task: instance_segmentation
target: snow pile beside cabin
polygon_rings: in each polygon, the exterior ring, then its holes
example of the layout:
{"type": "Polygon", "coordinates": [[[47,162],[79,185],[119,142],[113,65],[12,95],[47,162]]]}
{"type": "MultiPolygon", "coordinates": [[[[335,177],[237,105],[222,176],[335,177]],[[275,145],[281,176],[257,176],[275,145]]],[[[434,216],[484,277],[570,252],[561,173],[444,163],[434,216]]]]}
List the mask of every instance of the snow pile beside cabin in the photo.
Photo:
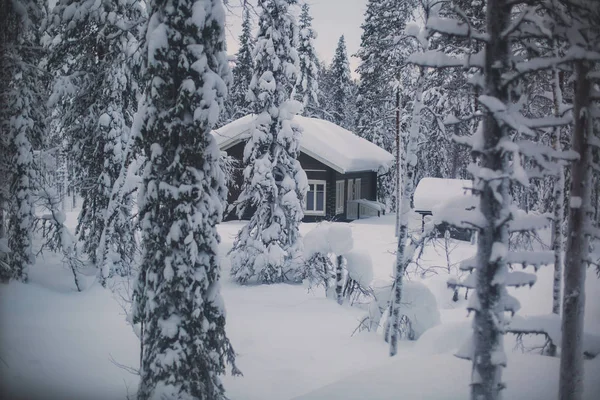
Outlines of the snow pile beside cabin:
{"type": "MultiPolygon", "coordinates": [[[[387,171],[393,160],[393,156],[388,152],[374,144],[331,122],[319,119],[295,115],[293,121],[304,131],[300,140],[300,151],[341,173],[356,171],[387,171]]],[[[218,144],[221,149],[225,150],[238,142],[249,138],[252,125],[256,115],[247,115],[224,126],[213,132],[218,144]]]]}
{"type": "Polygon", "coordinates": [[[414,197],[414,208],[417,212],[424,211],[431,211],[449,201],[457,198],[470,196],[470,190],[472,187],[472,181],[468,180],[433,178],[427,177],[420,180],[415,190],[414,197]]]}

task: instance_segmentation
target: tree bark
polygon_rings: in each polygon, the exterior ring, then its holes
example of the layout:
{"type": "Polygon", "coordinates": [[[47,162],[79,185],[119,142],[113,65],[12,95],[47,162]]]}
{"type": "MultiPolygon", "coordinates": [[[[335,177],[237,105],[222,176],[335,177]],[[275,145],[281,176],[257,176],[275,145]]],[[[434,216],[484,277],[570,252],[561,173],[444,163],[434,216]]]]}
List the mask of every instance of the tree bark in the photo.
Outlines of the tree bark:
{"type": "Polygon", "coordinates": [[[589,65],[584,61],[577,61],[575,65],[576,80],[574,102],[574,117],[575,121],[572,142],[572,149],[580,154],[580,158],[571,165],[571,183],[568,231],[565,258],[564,285],[562,316],[562,334],[559,387],[559,400],[581,400],[583,395],[583,358],[582,337],[584,320],[586,259],[589,251],[585,228],[590,216],[586,215],[590,204],[590,185],[589,158],[590,154],[588,143],[592,123],[589,118],[588,111],[591,104],[590,91],[592,84],[588,79],[589,65]]]}
{"type": "MultiPolygon", "coordinates": [[[[564,194],[565,184],[564,169],[561,163],[559,164],[558,171],[558,179],[555,183],[553,193],[555,203],[554,204],[553,240],[554,260],[553,295],[552,313],[559,315],[560,311],[560,299],[562,279],[562,257],[564,237],[562,230],[562,225],[564,218],[564,194]]],[[[553,97],[554,105],[554,116],[559,118],[560,112],[560,106],[562,102],[562,95],[559,78],[558,69],[555,67],[552,72],[553,97]]],[[[556,127],[553,135],[554,149],[558,151],[562,151],[561,144],[561,136],[560,127],[556,127]]],[[[549,352],[555,355],[556,347],[554,343],[549,352]]],[[[554,43],[555,53],[557,53],[556,46],[554,43]]]]}
{"type": "Polygon", "coordinates": [[[393,287],[393,295],[390,303],[391,311],[391,320],[388,325],[390,330],[389,334],[390,356],[397,355],[397,344],[399,339],[400,307],[402,296],[402,282],[406,267],[405,252],[406,243],[408,238],[408,219],[410,212],[410,200],[414,191],[414,178],[416,174],[417,161],[416,157],[421,121],[421,112],[423,105],[422,97],[424,89],[425,79],[425,71],[423,67],[419,67],[419,77],[417,83],[417,88],[406,152],[405,157],[404,169],[405,175],[401,178],[402,186],[402,192],[401,209],[397,211],[399,216],[398,233],[398,241],[396,253],[396,260],[395,279],[393,287]]]}
{"type": "MultiPolygon", "coordinates": [[[[510,216],[509,178],[503,178],[495,180],[480,178],[476,182],[480,189],[480,210],[486,221],[480,232],[477,247],[477,259],[476,294],[479,301],[479,308],[475,311],[473,331],[474,348],[471,390],[471,400],[498,400],[503,386],[501,379],[502,365],[493,355],[503,351],[503,332],[501,328],[504,316],[504,308],[502,300],[505,290],[504,284],[495,282],[495,276],[507,268],[505,257],[493,256],[493,248],[497,246],[508,248],[508,231],[506,222],[510,216]]],[[[487,0],[486,24],[489,37],[485,53],[483,95],[490,96],[505,104],[509,102],[508,90],[502,83],[502,72],[508,67],[509,51],[509,40],[501,34],[510,24],[512,6],[505,0],[487,0]]],[[[509,170],[508,158],[498,145],[507,135],[506,129],[501,127],[491,111],[486,111],[483,126],[483,149],[481,153],[481,167],[498,175],[506,174],[509,170]]]]}
{"type": "Polygon", "coordinates": [[[343,305],[343,298],[344,276],[344,258],[341,254],[336,257],[336,297],[338,304],[343,305]]]}
{"type": "Polygon", "coordinates": [[[396,175],[395,179],[396,189],[396,203],[395,236],[398,237],[400,224],[401,192],[400,192],[402,168],[401,167],[401,151],[400,144],[401,146],[400,133],[400,88],[398,87],[396,91],[396,135],[395,139],[396,143],[396,175]]]}

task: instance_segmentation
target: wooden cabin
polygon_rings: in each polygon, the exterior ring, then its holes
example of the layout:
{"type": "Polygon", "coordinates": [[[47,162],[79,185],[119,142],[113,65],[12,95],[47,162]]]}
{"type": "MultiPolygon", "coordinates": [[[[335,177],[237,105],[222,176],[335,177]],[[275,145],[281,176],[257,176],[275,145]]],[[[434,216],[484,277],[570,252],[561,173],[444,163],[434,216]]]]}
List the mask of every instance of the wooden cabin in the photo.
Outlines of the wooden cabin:
{"type": "MultiPolygon", "coordinates": [[[[304,221],[332,220],[347,221],[381,215],[385,210],[384,205],[377,202],[378,173],[386,173],[394,159],[392,155],[376,145],[333,123],[315,118],[295,116],[294,121],[303,131],[300,143],[299,162],[307,175],[309,188],[304,203],[304,221]]],[[[213,132],[221,150],[240,162],[235,174],[234,184],[230,187],[228,201],[232,205],[240,194],[243,178],[243,153],[255,116],[248,115],[230,123],[213,132]]],[[[236,219],[235,213],[230,210],[225,219],[236,219]]],[[[252,216],[250,211],[244,218],[252,216]]]]}

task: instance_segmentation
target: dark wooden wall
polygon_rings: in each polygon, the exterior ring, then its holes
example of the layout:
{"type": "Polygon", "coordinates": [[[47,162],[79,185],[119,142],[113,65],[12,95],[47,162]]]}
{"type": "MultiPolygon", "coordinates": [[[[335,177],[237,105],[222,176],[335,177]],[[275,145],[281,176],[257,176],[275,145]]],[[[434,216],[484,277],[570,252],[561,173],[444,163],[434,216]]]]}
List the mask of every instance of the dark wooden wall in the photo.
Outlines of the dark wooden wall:
{"type": "MultiPolygon", "coordinates": [[[[326,215],[322,216],[306,215],[303,221],[308,222],[318,221],[323,219],[345,221],[346,219],[346,205],[343,214],[335,214],[336,193],[335,192],[337,180],[345,180],[344,202],[347,196],[348,184],[348,179],[361,178],[361,197],[370,200],[376,200],[377,173],[372,171],[354,172],[345,174],[341,174],[330,167],[315,159],[303,153],[298,158],[302,167],[306,172],[308,180],[322,180],[326,181],[326,215]]],[[[243,180],[243,171],[244,167],[242,164],[245,142],[241,142],[225,150],[229,155],[237,159],[240,163],[235,173],[234,181],[237,185],[229,188],[228,203],[231,204],[237,200],[241,191],[243,180]]],[[[229,215],[225,216],[225,220],[237,219],[235,212],[231,212],[229,215]]],[[[244,214],[243,219],[248,219],[251,217],[253,210],[249,210],[244,214]]]]}

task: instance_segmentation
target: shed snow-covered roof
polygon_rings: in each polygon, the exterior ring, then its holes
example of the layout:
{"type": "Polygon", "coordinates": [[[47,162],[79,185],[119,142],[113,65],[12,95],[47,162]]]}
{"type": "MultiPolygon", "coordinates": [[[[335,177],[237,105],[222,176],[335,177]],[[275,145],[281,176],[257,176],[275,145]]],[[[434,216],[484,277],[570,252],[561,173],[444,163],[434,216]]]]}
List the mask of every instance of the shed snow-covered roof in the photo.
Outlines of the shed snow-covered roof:
{"type": "Polygon", "coordinates": [[[471,195],[471,191],[467,189],[472,188],[472,181],[468,180],[454,179],[447,179],[426,177],[420,180],[415,190],[414,197],[414,207],[416,211],[432,211],[434,207],[458,197],[471,195]]]}
{"type": "MultiPolygon", "coordinates": [[[[362,171],[377,171],[381,168],[386,169],[394,159],[389,152],[343,128],[331,122],[319,119],[300,116],[296,115],[293,120],[303,129],[300,145],[301,152],[319,161],[337,171],[343,173],[362,171]]],[[[223,150],[227,149],[249,137],[252,124],[255,119],[255,115],[247,115],[224,126],[213,132],[219,146],[223,150]]]]}

